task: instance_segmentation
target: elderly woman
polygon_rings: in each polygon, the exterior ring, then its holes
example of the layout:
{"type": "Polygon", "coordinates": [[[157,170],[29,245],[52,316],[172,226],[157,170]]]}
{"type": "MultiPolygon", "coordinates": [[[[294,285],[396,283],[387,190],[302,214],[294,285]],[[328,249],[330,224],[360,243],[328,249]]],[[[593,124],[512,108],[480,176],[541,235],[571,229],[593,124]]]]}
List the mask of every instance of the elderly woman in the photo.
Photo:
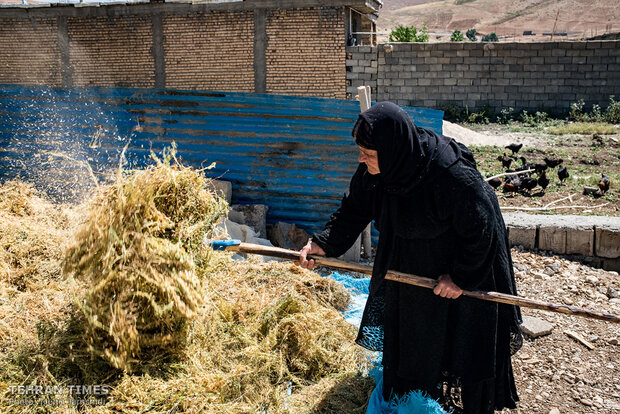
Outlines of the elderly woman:
{"type": "Polygon", "coordinates": [[[418,127],[402,109],[388,101],[378,104],[361,114],[353,130],[353,135],[359,147],[359,164],[340,206],[320,234],[315,234],[301,252],[300,265],[312,269],[315,263],[306,256],[311,254],[339,256],[349,249],[365,226],[373,220],[380,233],[367,302],[356,342],[365,348],[383,351],[383,396],[386,401],[418,389],[452,407],[462,409],[464,413],[490,413],[505,408],[515,408],[518,400],[510,357],[522,344],[519,307],[488,302],[461,296],[462,289],[477,289],[517,294],[507,234],[495,193],[478,172],[471,152],[463,145],[452,139],[418,127]],[[386,280],[385,275],[389,269],[437,279],[437,286],[431,290],[386,280]]]}

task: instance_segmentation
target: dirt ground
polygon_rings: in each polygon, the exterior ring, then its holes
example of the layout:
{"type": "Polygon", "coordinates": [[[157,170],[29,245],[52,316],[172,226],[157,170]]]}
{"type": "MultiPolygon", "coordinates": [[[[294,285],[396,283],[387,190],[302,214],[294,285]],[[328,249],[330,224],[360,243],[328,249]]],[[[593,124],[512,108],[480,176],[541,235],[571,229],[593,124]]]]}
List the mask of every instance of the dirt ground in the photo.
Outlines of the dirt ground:
{"type": "MultiPolygon", "coordinates": [[[[516,410],[504,410],[503,414],[516,413],[620,413],[620,325],[581,317],[522,308],[522,313],[551,323],[553,327],[551,334],[533,339],[527,337],[521,350],[513,356],[514,373],[521,401],[516,410]],[[593,350],[567,335],[566,331],[573,331],[592,345],[593,350]]],[[[620,314],[620,280],[617,273],[596,269],[554,256],[546,256],[512,249],[519,295],[555,303],[561,303],[620,314]]]]}
{"type": "MultiPolygon", "coordinates": [[[[620,135],[603,135],[596,137],[592,135],[576,135],[564,136],[547,134],[544,130],[532,128],[519,128],[496,124],[480,125],[460,125],[444,121],[443,134],[452,137],[468,146],[473,152],[481,172],[484,176],[500,174],[505,171],[497,157],[506,152],[509,156],[512,152],[504,147],[512,143],[523,144],[522,148],[514,157],[524,156],[528,162],[542,163],[544,157],[564,159],[563,165],[568,169],[570,176],[564,183],[560,183],[556,169],[546,171],[551,182],[544,192],[539,186],[530,192],[504,193],[501,187],[496,190],[500,204],[507,211],[524,211],[534,214],[609,215],[618,216],[620,211],[620,135]],[[602,172],[611,179],[611,186],[607,194],[582,195],[585,187],[596,188],[602,172]],[[554,210],[544,210],[540,209],[553,202],[554,210]]],[[[522,161],[515,159],[511,167],[519,166],[522,161]]]]}

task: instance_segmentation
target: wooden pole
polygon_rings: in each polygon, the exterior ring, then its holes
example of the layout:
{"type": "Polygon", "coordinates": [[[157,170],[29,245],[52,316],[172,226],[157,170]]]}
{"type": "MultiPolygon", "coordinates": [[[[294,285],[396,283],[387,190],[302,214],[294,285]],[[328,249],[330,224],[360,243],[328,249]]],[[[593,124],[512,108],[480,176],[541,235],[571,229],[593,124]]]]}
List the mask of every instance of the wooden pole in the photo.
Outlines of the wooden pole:
{"type": "MultiPolygon", "coordinates": [[[[358,89],[358,95],[357,97],[360,103],[361,113],[369,109],[371,105],[371,93],[370,86],[359,86],[358,89]]],[[[363,231],[362,234],[362,243],[364,250],[364,252],[367,257],[371,257],[371,224],[369,223],[363,231]]]]}
{"type": "MultiPolygon", "coordinates": [[[[616,323],[620,323],[620,315],[577,307],[571,305],[551,303],[497,292],[475,291],[463,290],[463,295],[477,299],[525,307],[595,319],[616,323]]],[[[280,248],[246,243],[226,247],[227,251],[256,254],[298,261],[300,256],[299,252],[280,248]]],[[[372,275],[372,267],[364,265],[356,264],[322,256],[312,255],[308,258],[314,259],[316,265],[342,270],[352,271],[372,275]]],[[[421,287],[432,289],[436,286],[437,280],[390,270],[384,277],[389,280],[421,287]]]]}

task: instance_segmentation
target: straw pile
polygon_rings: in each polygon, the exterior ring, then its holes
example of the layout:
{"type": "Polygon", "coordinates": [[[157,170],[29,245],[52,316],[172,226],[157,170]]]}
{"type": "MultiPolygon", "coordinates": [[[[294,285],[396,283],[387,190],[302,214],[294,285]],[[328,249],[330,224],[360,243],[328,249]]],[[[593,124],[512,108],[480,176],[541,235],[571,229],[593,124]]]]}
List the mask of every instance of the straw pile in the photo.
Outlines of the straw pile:
{"type": "Polygon", "coordinates": [[[8,286],[24,291],[32,288],[36,289],[41,281],[56,280],[60,278],[61,274],[58,264],[63,256],[63,248],[69,229],[69,217],[63,209],[55,206],[39,196],[32,185],[20,182],[10,181],[0,186],[0,280],[6,282],[8,286]]]}
{"type": "Polygon", "coordinates": [[[90,285],[85,297],[79,304],[88,319],[91,346],[93,351],[109,360],[114,367],[130,371],[145,361],[153,363],[153,359],[176,357],[185,342],[187,322],[193,318],[201,301],[196,263],[206,260],[207,251],[201,241],[225,212],[226,204],[207,190],[207,181],[204,175],[176,163],[170,164],[175,155],[174,148],[152,167],[120,177],[115,184],[101,190],[91,202],[89,217],[76,236],[74,244],[68,249],[64,263],[64,272],[90,285]]]}
{"type": "MultiPolygon", "coordinates": [[[[229,252],[213,252],[201,242],[227,206],[207,191],[208,181],[201,174],[174,163],[172,152],[152,167],[121,176],[116,184],[100,189],[82,211],[82,227],[76,232],[73,215],[63,215],[58,207],[40,200],[28,185],[13,184],[17,195],[0,199],[2,266],[7,269],[0,282],[0,384],[17,385],[107,384],[113,389],[103,406],[45,407],[43,411],[61,413],[89,412],[94,413],[120,412],[299,413],[363,412],[374,382],[359,373],[368,368],[368,356],[353,343],[356,329],[344,321],[339,311],[346,307],[350,296],[340,284],[288,263],[266,262],[256,257],[233,261],[229,252]],[[7,254],[7,247],[21,236],[32,263],[7,254]],[[9,285],[19,271],[26,275],[23,292],[9,285]],[[62,253],[66,239],[73,240],[62,263],[62,253]],[[76,278],[67,280],[60,278],[62,269],[76,278]],[[15,235],[19,227],[28,229],[25,236],[15,235]]],[[[0,394],[0,412],[35,412],[42,407],[11,404],[13,396],[6,391],[0,394]]]]}

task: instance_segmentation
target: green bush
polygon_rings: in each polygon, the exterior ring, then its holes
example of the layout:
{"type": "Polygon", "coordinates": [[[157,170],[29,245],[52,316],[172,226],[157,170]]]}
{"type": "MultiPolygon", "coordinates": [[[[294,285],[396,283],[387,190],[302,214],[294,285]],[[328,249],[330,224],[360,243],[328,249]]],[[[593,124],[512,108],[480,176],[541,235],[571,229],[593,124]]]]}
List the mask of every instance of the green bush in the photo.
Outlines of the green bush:
{"type": "Polygon", "coordinates": [[[455,30],[452,34],[450,38],[450,41],[456,42],[460,42],[464,41],[464,37],[461,31],[457,30],[455,30]]]}
{"type": "Polygon", "coordinates": [[[498,42],[499,40],[499,39],[495,32],[493,32],[491,33],[486,35],[482,37],[481,41],[486,42],[498,42]]]}
{"type": "Polygon", "coordinates": [[[570,105],[569,119],[576,122],[586,122],[590,120],[589,116],[584,110],[585,103],[583,99],[581,99],[577,102],[575,102],[570,105]]]}
{"type": "Polygon", "coordinates": [[[466,36],[470,41],[475,42],[477,41],[476,32],[477,32],[476,29],[473,28],[468,30],[467,29],[466,36]]]}
{"type": "Polygon", "coordinates": [[[521,120],[526,124],[532,127],[536,127],[548,121],[549,121],[549,117],[547,113],[538,111],[535,114],[531,115],[525,110],[521,113],[521,120]]]}
{"type": "Polygon", "coordinates": [[[425,22],[424,21],[420,32],[417,34],[415,42],[428,42],[429,38],[428,34],[427,23],[425,22]]]}
{"type": "Polygon", "coordinates": [[[614,95],[610,95],[610,102],[607,108],[603,117],[605,121],[614,124],[620,124],[620,101],[614,101],[614,95]]]}
{"type": "Polygon", "coordinates": [[[389,35],[389,42],[428,42],[428,32],[426,23],[425,21],[419,33],[415,26],[408,26],[400,25],[391,31],[389,35]]]}
{"type": "Polygon", "coordinates": [[[508,107],[510,108],[505,108],[500,111],[500,113],[497,118],[497,122],[501,124],[508,124],[514,120],[514,108],[512,107],[508,107]]]}
{"type": "Polygon", "coordinates": [[[473,112],[469,112],[469,110],[466,106],[466,116],[465,121],[469,123],[476,124],[486,124],[490,123],[490,119],[492,119],[494,115],[489,105],[485,104],[480,110],[473,112]]]}

